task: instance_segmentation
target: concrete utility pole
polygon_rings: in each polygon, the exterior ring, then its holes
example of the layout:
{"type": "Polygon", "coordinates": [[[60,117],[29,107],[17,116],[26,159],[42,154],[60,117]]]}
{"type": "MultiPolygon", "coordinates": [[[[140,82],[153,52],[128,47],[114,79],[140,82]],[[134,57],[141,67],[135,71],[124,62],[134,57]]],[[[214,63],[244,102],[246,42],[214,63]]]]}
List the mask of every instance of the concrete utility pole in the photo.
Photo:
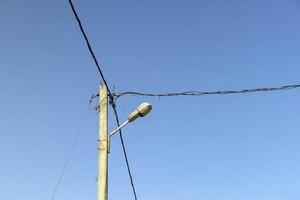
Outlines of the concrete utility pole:
{"type": "Polygon", "coordinates": [[[98,200],[107,200],[108,198],[108,165],[109,142],[108,125],[108,100],[107,89],[105,85],[101,83],[100,87],[99,106],[99,126],[98,147],[98,200]]]}

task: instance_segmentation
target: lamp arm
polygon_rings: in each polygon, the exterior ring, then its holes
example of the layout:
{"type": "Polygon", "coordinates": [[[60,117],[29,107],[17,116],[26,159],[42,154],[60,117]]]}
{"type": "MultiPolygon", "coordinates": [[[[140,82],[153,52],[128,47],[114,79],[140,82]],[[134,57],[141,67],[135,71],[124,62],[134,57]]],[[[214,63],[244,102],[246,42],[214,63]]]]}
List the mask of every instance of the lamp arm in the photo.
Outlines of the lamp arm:
{"type": "Polygon", "coordinates": [[[110,133],[110,137],[112,137],[116,132],[117,134],[117,130],[118,131],[122,128],[129,123],[129,120],[127,120],[117,128],[110,133]]]}

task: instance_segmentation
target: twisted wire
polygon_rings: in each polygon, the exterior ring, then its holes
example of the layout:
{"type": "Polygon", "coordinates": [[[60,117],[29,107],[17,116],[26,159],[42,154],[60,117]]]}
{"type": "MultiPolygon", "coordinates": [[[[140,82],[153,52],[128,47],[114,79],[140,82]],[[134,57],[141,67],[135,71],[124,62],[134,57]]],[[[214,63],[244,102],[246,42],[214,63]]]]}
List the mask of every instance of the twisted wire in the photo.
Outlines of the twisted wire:
{"type": "Polygon", "coordinates": [[[262,92],[268,92],[273,91],[286,90],[295,89],[300,87],[300,84],[296,84],[294,85],[287,85],[275,87],[253,88],[251,89],[229,90],[217,91],[189,91],[181,92],[175,93],[177,92],[165,93],[150,93],[138,92],[130,91],[117,93],[113,93],[112,95],[117,98],[124,96],[140,96],[159,97],[163,97],[182,96],[195,96],[214,95],[218,95],[237,94],[249,93],[262,92]]]}

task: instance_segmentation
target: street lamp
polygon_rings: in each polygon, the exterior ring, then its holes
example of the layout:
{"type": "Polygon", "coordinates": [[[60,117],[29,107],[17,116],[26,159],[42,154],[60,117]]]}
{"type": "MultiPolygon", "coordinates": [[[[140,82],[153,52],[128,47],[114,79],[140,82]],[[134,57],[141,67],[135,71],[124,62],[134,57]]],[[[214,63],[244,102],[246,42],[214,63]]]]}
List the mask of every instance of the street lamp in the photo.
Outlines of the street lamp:
{"type": "Polygon", "coordinates": [[[110,133],[110,137],[112,136],[118,131],[130,122],[132,122],[139,117],[143,117],[147,115],[151,110],[152,109],[152,105],[146,102],[145,102],[141,104],[128,116],[126,121],[113,131],[110,133]]]}

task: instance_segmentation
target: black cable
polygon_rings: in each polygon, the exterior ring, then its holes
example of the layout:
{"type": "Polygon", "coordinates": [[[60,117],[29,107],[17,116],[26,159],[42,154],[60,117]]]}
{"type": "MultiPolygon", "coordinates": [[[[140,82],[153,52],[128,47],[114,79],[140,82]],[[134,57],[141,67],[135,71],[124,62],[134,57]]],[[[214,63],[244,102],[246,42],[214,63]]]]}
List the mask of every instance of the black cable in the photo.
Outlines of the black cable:
{"type": "Polygon", "coordinates": [[[265,92],[283,90],[295,89],[300,87],[300,83],[295,85],[288,85],[276,87],[268,87],[260,88],[248,89],[234,90],[214,91],[203,92],[201,91],[190,91],[175,93],[150,93],[136,92],[128,91],[130,92],[113,93],[112,95],[117,98],[123,96],[129,95],[134,96],[144,96],[157,97],[176,96],[195,96],[214,95],[218,95],[235,94],[248,93],[261,92],[265,92]]]}
{"type": "MultiPolygon", "coordinates": [[[[125,159],[126,163],[127,169],[129,176],[131,184],[132,190],[134,194],[135,200],[139,199],[137,197],[137,196],[134,183],[133,181],[133,177],[132,176],[130,167],[127,155],[125,144],[123,138],[122,132],[120,128],[119,133],[119,134],[122,146],[125,159]]],[[[116,106],[114,103],[112,106],[115,116],[118,128],[120,125],[120,123],[118,115],[116,108],[116,106]]]]}
{"type": "MultiPolygon", "coordinates": [[[[118,116],[116,109],[116,105],[114,99],[114,97],[111,92],[109,88],[106,80],[102,71],[101,70],[99,63],[94,53],[90,43],[84,30],[80,19],[73,4],[71,0],[69,0],[69,3],[72,9],[74,15],[77,21],[80,28],[80,30],[83,35],[90,53],[95,63],[103,81],[106,87],[108,92],[109,102],[112,107],[113,108],[116,119],[118,126],[120,124],[118,116]]],[[[127,168],[129,175],[133,192],[135,197],[135,200],[137,200],[137,197],[130,168],[126,150],[121,130],[120,131],[120,137],[123,150],[127,168]]],[[[91,97],[94,98],[95,96],[91,97]]]]}
{"type": "Polygon", "coordinates": [[[87,36],[85,32],[80,19],[72,2],[72,0],[69,0],[69,3],[80,28],[80,30],[85,40],[90,53],[93,59],[98,70],[103,81],[107,88],[110,99],[112,100],[113,98],[109,88],[107,82],[101,69],[98,61],[95,55],[91,45],[87,36]]]}

